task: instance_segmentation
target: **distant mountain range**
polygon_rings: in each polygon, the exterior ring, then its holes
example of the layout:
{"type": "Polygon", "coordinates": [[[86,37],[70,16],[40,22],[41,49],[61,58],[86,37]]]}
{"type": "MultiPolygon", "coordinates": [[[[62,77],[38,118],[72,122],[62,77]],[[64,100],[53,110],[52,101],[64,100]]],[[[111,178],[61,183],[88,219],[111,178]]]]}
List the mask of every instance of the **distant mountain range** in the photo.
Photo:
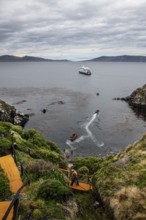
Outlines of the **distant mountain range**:
{"type": "MultiPolygon", "coordinates": [[[[88,60],[84,60],[86,61],[90,61],[103,62],[146,62],[146,56],[134,56],[126,55],[123,55],[119,56],[103,56],[96,58],[88,60]]],[[[64,61],[71,61],[69,60],[61,60],[47,59],[39,57],[27,56],[20,57],[16,56],[8,55],[2,55],[4,56],[0,56],[0,62],[47,62],[64,61]]]]}
{"type": "Polygon", "coordinates": [[[123,55],[119,56],[103,56],[89,60],[87,61],[91,61],[106,62],[146,62],[146,56],[134,56],[126,55],[123,55]]]}
{"type": "Polygon", "coordinates": [[[50,62],[57,61],[69,61],[67,60],[61,60],[45,59],[40,57],[26,56],[21,57],[10,55],[2,55],[4,56],[0,56],[0,62],[47,62],[52,61],[50,62]]]}

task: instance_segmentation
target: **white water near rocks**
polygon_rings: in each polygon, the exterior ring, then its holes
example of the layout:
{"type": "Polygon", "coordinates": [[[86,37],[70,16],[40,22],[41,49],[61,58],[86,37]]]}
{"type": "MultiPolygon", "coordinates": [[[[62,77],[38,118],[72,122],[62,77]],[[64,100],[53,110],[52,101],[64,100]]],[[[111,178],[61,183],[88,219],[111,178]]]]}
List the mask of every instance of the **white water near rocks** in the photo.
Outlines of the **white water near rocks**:
{"type": "Polygon", "coordinates": [[[89,128],[95,120],[97,117],[98,115],[99,117],[100,111],[99,113],[95,113],[89,118],[88,119],[81,127],[83,127],[84,130],[85,128],[86,134],[79,137],[73,141],[68,140],[66,141],[66,145],[70,147],[70,149],[67,149],[66,147],[65,152],[68,155],[72,154],[69,152],[75,150],[78,148],[76,144],[79,143],[84,140],[88,138],[90,138],[94,143],[96,147],[102,147],[104,146],[104,142],[100,142],[95,136],[89,128]]]}

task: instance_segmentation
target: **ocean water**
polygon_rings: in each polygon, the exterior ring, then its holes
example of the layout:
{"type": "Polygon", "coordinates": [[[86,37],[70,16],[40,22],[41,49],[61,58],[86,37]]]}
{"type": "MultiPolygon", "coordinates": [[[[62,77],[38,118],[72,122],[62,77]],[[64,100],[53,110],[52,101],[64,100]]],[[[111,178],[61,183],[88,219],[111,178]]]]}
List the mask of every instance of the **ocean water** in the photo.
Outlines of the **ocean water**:
{"type": "Polygon", "coordinates": [[[115,153],[120,151],[130,144],[141,138],[143,133],[146,132],[146,113],[136,112],[126,103],[122,101],[116,101],[112,98],[119,97],[124,97],[129,95],[137,88],[143,86],[146,82],[146,63],[125,63],[85,62],[29,62],[23,63],[0,63],[0,98],[10,104],[15,106],[17,110],[31,115],[28,123],[26,124],[25,129],[34,128],[42,132],[45,138],[49,139],[55,142],[62,151],[68,151],[72,150],[74,156],[103,156],[111,153],[115,153]],[[91,76],[80,75],[77,70],[83,65],[90,67],[92,74],[91,76]],[[70,142],[70,134],[75,133],[79,136],[74,142],[70,142]],[[46,113],[41,112],[46,108],[46,113]],[[99,112],[95,113],[97,109],[99,112]]]}

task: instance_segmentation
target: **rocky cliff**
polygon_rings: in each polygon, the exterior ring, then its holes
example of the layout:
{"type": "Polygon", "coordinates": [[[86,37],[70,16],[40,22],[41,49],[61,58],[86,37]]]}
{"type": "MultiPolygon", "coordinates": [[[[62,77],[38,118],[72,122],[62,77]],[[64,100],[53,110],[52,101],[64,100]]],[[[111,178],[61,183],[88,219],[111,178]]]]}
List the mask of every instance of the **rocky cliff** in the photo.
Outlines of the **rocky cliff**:
{"type": "Polygon", "coordinates": [[[127,101],[130,105],[140,107],[146,107],[146,83],[143,87],[139,88],[137,88],[137,89],[133,91],[131,95],[126,97],[121,100],[123,100],[127,101]]]}
{"type": "Polygon", "coordinates": [[[8,104],[1,100],[0,101],[0,121],[6,122],[10,122],[15,125],[17,125],[24,126],[25,124],[29,119],[29,115],[21,113],[22,112],[17,113],[15,107],[8,104]]]}
{"type": "Polygon", "coordinates": [[[146,107],[146,83],[143,87],[139,88],[138,88],[131,93],[131,95],[128,95],[130,96],[119,98],[121,97],[115,98],[113,99],[118,100],[122,100],[128,102],[131,106],[140,107],[140,108],[142,107],[146,107]]]}
{"type": "Polygon", "coordinates": [[[146,120],[146,83],[143,87],[139,88],[138,88],[131,93],[132,94],[126,97],[119,97],[112,99],[115,100],[119,100],[127,102],[129,105],[133,110],[138,117],[140,116],[141,117],[145,120],[146,120]]]}

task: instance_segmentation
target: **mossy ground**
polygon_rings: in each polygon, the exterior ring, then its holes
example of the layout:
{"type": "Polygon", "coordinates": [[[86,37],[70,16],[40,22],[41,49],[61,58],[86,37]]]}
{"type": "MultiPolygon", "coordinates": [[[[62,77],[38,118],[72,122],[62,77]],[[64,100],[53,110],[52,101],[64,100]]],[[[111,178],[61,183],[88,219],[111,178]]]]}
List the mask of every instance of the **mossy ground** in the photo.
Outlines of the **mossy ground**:
{"type": "Polygon", "coordinates": [[[12,194],[10,190],[9,181],[7,177],[2,168],[0,168],[0,201],[2,201],[9,198],[11,195],[12,194]]]}

